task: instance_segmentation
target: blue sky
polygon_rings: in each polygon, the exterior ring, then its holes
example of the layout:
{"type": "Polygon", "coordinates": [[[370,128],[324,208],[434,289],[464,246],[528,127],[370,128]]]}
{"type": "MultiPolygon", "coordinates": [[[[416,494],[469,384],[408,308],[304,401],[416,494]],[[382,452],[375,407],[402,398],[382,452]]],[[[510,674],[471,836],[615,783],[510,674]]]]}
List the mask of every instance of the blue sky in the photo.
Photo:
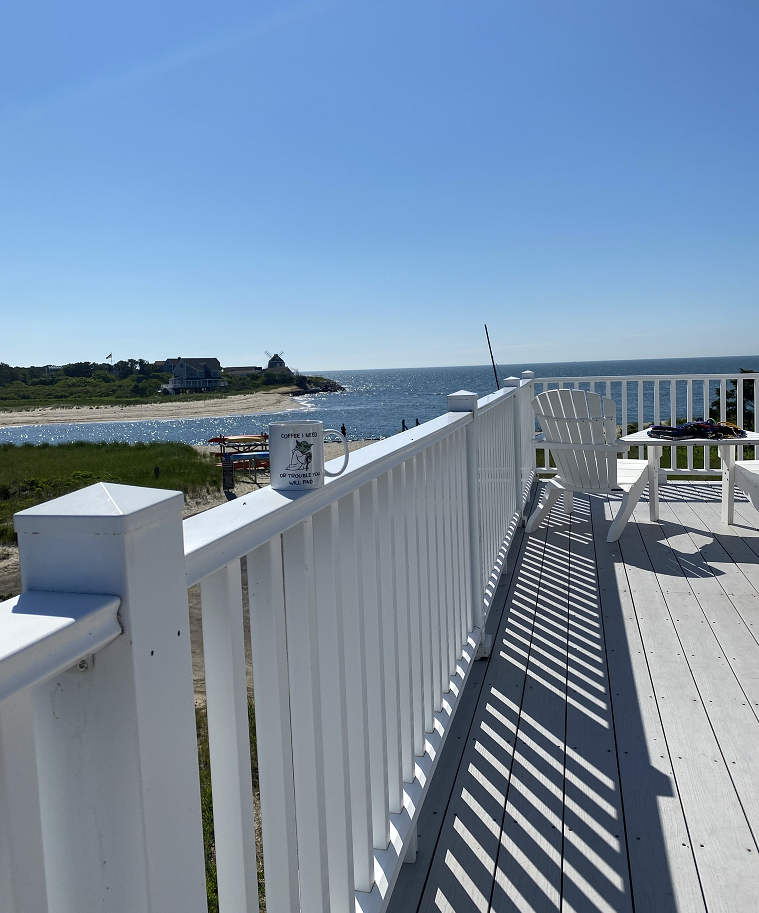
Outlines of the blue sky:
{"type": "Polygon", "coordinates": [[[286,361],[300,370],[486,363],[483,323],[488,322],[497,360],[503,363],[759,353],[759,7],[754,0],[434,0],[361,0],[169,2],[71,0],[64,4],[25,0],[0,11],[0,361],[21,365],[141,357],[216,355],[225,364],[261,364],[265,350],[284,350],[286,361]]]}

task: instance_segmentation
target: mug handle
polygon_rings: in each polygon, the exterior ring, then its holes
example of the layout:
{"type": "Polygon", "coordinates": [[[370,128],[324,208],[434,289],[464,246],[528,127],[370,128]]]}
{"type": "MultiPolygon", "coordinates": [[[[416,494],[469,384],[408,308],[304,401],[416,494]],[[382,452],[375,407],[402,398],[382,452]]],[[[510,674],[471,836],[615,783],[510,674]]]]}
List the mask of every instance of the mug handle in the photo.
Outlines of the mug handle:
{"type": "Polygon", "coordinates": [[[335,477],[341,475],[345,470],[347,468],[349,456],[349,451],[348,442],[341,432],[335,429],[325,429],[322,435],[333,434],[340,438],[344,447],[344,462],[341,468],[338,472],[330,472],[324,469],[324,475],[328,477],[335,477]]]}

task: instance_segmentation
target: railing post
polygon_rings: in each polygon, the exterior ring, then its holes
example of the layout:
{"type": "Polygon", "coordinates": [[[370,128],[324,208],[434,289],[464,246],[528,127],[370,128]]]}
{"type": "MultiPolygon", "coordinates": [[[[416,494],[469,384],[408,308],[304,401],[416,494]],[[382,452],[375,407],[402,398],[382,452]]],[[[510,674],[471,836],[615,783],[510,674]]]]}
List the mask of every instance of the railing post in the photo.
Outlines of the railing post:
{"type": "Polygon", "coordinates": [[[482,569],[481,565],[479,471],[479,459],[477,429],[478,395],[467,391],[459,391],[447,396],[447,408],[449,412],[471,412],[474,420],[466,426],[467,494],[468,500],[470,557],[470,596],[472,604],[472,625],[482,630],[484,621],[482,569]]]}
{"type": "Polygon", "coordinates": [[[520,384],[520,379],[514,376],[503,379],[503,387],[516,389],[513,404],[513,436],[514,468],[514,485],[515,505],[518,516],[518,526],[524,526],[523,496],[522,438],[522,427],[520,384]]]}
{"type": "Polygon", "coordinates": [[[48,911],[38,787],[32,699],[30,688],[5,700],[0,706],[0,909],[5,913],[44,913],[48,911]]]}
{"type": "Polygon", "coordinates": [[[34,718],[40,792],[40,810],[50,913],[74,913],[82,910],[125,911],[132,913],[203,913],[206,902],[196,736],[180,493],[101,483],[16,514],[23,590],[110,593],[121,597],[120,617],[125,633],[97,653],[89,672],[61,674],[34,690],[34,718]]]}
{"type": "MultiPolygon", "coordinates": [[[[528,476],[536,467],[536,449],[532,446],[531,442],[535,435],[535,425],[534,414],[529,405],[529,401],[534,395],[534,371],[526,370],[521,373],[521,382],[519,391],[520,413],[519,422],[523,448],[522,459],[520,463],[523,475],[522,480],[522,491],[524,495],[524,473],[526,467],[528,476]],[[525,467],[524,455],[527,450],[529,466],[525,467]],[[523,412],[527,412],[528,420],[524,421],[523,412]]],[[[526,520],[523,515],[523,525],[526,520]]]]}

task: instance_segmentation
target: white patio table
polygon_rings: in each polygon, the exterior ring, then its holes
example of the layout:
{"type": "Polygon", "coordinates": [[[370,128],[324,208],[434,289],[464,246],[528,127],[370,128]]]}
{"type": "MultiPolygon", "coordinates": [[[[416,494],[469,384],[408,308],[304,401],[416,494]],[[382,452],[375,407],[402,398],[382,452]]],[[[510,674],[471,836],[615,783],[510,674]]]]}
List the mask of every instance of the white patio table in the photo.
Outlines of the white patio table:
{"type": "Polygon", "coordinates": [[[649,499],[650,517],[652,521],[659,521],[659,505],[658,490],[659,486],[658,467],[658,449],[671,446],[701,447],[706,446],[719,448],[722,467],[722,497],[721,518],[723,523],[730,525],[734,523],[735,453],[735,446],[743,445],[759,444],[759,432],[746,432],[746,437],[715,440],[704,438],[680,439],[676,440],[668,439],[652,438],[643,430],[621,437],[618,442],[631,445],[646,446],[648,450],[648,461],[651,468],[649,475],[649,499]]]}

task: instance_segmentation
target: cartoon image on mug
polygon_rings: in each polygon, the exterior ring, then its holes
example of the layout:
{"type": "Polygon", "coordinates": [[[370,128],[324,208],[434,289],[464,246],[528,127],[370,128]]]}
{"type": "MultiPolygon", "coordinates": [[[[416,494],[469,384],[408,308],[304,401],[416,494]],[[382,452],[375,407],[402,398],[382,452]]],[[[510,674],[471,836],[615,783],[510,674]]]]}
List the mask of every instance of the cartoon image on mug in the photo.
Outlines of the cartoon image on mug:
{"type": "Polygon", "coordinates": [[[313,443],[305,441],[300,441],[296,439],[294,448],[292,448],[290,464],[285,469],[295,471],[309,471],[310,466],[312,459],[312,455],[311,451],[313,443]]]}

